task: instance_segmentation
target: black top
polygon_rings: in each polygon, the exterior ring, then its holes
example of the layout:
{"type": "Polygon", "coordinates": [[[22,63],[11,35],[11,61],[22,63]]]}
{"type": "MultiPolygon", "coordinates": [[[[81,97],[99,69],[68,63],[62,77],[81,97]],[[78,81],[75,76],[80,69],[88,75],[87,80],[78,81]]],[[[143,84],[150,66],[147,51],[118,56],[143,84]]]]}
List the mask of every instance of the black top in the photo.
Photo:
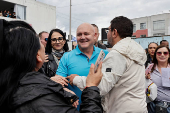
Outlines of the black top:
{"type": "Polygon", "coordinates": [[[150,54],[147,54],[147,61],[145,63],[145,69],[148,65],[149,64],[153,63],[152,62],[152,57],[151,59],[150,54]]]}

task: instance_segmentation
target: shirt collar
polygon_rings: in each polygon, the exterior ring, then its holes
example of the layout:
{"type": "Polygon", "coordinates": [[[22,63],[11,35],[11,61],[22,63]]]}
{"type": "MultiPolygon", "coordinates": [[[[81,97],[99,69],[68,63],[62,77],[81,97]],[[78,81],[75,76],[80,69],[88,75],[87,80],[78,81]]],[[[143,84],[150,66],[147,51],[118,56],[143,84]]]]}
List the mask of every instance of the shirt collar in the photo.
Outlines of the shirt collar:
{"type": "MultiPolygon", "coordinates": [[[[76,55],[83,54],[84,54],[79,48],[77,44],[76,49],[76,55]]],[[[93,51],[97,50],[96,49],[96,48],[93,44],[93,51]]]]}
{"type": "MultiPolygon", "coordinates": [[[[157,65],[156,64],[156,68],[155,69],[159,72],[157,65]]],[[[167,68],[170,68],[170,64],[168,64],[167,68]]]]}

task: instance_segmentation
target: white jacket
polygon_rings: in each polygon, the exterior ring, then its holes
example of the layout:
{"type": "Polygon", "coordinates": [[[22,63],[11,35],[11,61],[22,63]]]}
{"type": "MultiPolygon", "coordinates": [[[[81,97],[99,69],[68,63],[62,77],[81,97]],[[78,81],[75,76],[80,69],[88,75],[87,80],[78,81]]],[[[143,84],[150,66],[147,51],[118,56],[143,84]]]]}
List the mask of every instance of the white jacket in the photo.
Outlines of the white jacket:
{"type": "MultiPolygon", "coordinates": [[[[146,103],[145,86],[145,68],[144,64],[146,61],[146,54],[143,48],[136,42],[129,37],[128,37],[121,40],[116,44],[115,44],[111,50],[105,58],[102,65],[102,70],[103,76],[101,81],[99,85],[100,93],[103,97],[103,108],[106,113],[147,113],[146,103]]],[[[85,88],[86,84],[86,77],[84,77],[76,76],[73,81],[73,84],[77,85],[81,90],[85,88]]]]}

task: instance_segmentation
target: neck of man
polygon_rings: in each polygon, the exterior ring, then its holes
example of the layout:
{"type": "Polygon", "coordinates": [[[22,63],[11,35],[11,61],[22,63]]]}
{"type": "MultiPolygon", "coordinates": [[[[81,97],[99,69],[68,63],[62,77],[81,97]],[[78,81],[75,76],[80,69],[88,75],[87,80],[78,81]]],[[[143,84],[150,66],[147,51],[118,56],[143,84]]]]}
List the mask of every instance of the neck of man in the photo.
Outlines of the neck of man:
{"type": "Polygon", "coordinates": [[[83,49],[79,47],[80,51],[82,52],[90,59],[93,53],[94,47],[93,46],[89,48],[85,48],[83,49]]]}
{"type": "Polygon", "coordinates": [[[96,48],[97,46],[98,48],[98,41],[94,44],[96,48]]]}
{"type": "Polygon", "coordinates": [[[112,47],[118,42],[123,39],[119,37],[121,36],[117,36],[117,37],[112,40],[114,40],[112,46],[112,47]]]}

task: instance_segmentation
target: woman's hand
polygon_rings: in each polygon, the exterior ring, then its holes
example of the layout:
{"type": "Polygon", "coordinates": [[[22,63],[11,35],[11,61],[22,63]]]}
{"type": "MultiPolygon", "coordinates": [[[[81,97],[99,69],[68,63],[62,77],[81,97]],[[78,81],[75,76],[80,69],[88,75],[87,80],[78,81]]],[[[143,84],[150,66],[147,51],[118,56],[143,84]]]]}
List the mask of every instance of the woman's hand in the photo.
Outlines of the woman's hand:
{"type": "Polygon", "coordinates": [[[64,85],[68,86],[68,80],[66,78],[59,75],[56,75],[50,78],[50,79],[58,83],[60,83],[64,88],[64,85]]]}
{"type": "MultiPolygon", "coordinates": [[[[76,108],[77,108],[78,104],[79,104],[79,100],[77,100],[71,105],[76,108]]],[[[67,88],[63,88],[64,90],[73,94],[76,95],[75,93],[67,88]]]]}
{"type": "Polygon", "coordinates": [[[146,75],[145,76],[146,79],[150,79],[151,77],[150,76],[150,72],[146,75]]]}
{"type": "Polygon", "coordinates": [[[45,61],[43,62],[48,62],[49,60],[48,59],[48,55],[45,55],[45,61]]]}

